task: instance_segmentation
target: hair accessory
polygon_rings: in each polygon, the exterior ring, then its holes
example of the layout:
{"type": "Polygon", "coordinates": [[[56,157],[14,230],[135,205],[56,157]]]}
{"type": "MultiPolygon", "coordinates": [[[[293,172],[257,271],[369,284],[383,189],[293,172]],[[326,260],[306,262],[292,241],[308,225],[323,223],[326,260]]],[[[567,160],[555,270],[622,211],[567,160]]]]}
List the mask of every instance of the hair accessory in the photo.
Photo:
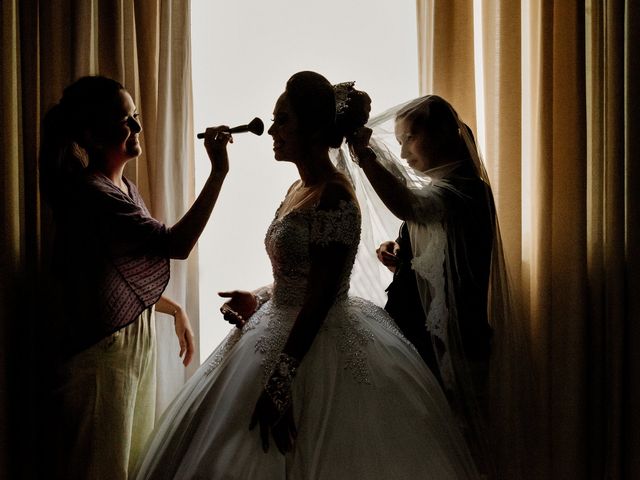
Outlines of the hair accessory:
{"type": "Polygon", "coordinates": [[[339,114],[343,113],[349,106],[349,94],[354,90],[355,81],[348,81],[350,82],[345,82],[334,85],[334,89],[336,100],[336,113],[339,114]]]}

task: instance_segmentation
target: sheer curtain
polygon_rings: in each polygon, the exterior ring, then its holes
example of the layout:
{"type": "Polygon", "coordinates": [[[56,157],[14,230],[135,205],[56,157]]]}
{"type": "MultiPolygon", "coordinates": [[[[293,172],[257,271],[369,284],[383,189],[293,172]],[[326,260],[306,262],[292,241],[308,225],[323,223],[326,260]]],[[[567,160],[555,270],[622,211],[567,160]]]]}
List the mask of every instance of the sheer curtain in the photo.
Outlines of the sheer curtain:
{"type": "MultiPolygon", "coordinates": [[[[119,0],[71,0],[37,1],[2,0],[0,8],[2,12],[2,74],[0,80],[2,99],[2,218],[0,256],[0,274],[2,321],[0,330],[2,430],[0,440],[0,470],[8,478],[37,477],[37,462],[20,460],[32,456],[36,440],[38,399],[47,359],[39,357],[37,335],[39,297],[37,289],[40,267],[46,260],[51,239],[51,220],[47,208],[41,204],[38,191],[37,156],[41,115],[60,97],[64,87],[80,76],[90,74],[103,74],[121,81],[131,93],[142,116],[143,128],[142,140],[144,155],[136,162],[127,166],[126,175],[136,183],[155,217],[171,225],[190,205],[194,197],[194,175],[189,16],[190,1],[169,0],[131,2],[119,0]]],[[[157,320],[160,346],[158,407],[160,412],[185,380],[186,373],[178,358],[178,347],[170,317],[159,314],[157,320]]],[[[185,306],[197,328],[197,288],[187,288],[197,282],[197,258],[193,252],[187,262],[174,262],[168,294],[185,306]]]]}
{"type": "Polygon", "coordinates": [[[640,417],[638,413],[640,361],[640,269],[638,253],[640,246],[640,173],[637,165],[640,107],[637,33],[640,29],[640,7],[632,1],[618,0],[607,2],[478,0],[443,2],[435,0],[417,0],[423,93],[435,92],[449,99],[465,119],[475,118],[496,198],[505,248],[511,267],[512,279],[524,309],[538,377],[539,432],[536,451],[529,473],[531,478],[632,478],[640,472],[640,417]]]}

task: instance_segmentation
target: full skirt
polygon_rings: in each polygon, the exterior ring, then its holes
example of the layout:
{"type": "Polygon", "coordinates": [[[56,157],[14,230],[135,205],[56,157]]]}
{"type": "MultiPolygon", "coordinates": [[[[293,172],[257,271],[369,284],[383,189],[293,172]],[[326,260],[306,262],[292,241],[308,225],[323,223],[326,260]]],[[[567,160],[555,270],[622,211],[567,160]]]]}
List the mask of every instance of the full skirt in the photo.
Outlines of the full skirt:
{"type": "Polygon", "coordinates": [[[283,456],[272,443],[267,453],[263,452],[258,428],[249,431],[250,419],[261,392],[299,311],[299,306],[277,306],[268,301],[241,330],[234,329],[187,383],[164,414],[151,439],[135,475],[137,479],[369,479],[435,479],[439,480],[477,478],[475,467],[462,435],[438,383],[410,343],[406,340],[385,311],[361,298],[351,298],[336,302],[302,362],[293,384],[292,402],[297,434],[293,450],[283,456]]]}

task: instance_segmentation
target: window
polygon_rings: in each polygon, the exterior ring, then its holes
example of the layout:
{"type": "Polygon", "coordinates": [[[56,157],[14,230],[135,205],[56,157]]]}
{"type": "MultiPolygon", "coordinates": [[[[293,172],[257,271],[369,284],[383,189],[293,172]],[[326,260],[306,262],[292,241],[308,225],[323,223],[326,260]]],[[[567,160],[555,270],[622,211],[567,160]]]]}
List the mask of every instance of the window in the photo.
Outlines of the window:
{"type": "MultiPolygon", "coordinates": [[[[306,0],[230,1],[192,0],[192,49],[195,129],[202,132],[206,126],[246,124],[256,115],[265,121],[265,130],[269,127],[274,104],[289,77],[299,70],[314,70],[324,75],[333,83],[355,80],[358,88],[366,90],[373,100],[373,114],[418,95],[418,76],[415,2],[391,2],[387,0],[325,0],[321,2],[306,0]]],[[[253,289],[271,282],[271,268],[263,246],[264,234],[289,185],[298,177],[294,165],[277,163],[273,158],[271,139],[266,133],[259,137],[247,133],[235,135],[235,144],[229,145],[230,171],[211,219],[199,242],[200,280],[200,344],[203,360],[230,329],[218,312],[221,301],[216,292],[223,290],[253,289]]],[[[209,171],[209,162],[201,142],[196,141],[196,184],[200,189],[209,171]]]]}

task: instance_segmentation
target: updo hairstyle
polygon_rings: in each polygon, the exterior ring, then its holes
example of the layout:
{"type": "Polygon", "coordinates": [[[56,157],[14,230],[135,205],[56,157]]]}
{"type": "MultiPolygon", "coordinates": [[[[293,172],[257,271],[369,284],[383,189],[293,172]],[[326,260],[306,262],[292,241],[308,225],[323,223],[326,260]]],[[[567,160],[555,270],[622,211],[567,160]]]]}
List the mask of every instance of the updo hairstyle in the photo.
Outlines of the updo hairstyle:
{"type": "Polygon", "coordinates": [[[355,82],[346,82],[335,85],[334,89],[336,93],[337,111],[336,124],[338,131],[342,133],[344,137],[349,137],[358,129],[366,124],[369,118],[371,107],[371,100],[368,94],[365,92],[354,88],[355,82]]]}
{"type": "MultiPolygon", "coordinates": [[[[344,102],[340,101],[336,104],[336,90],[324,76],[312,71],[303,71],[295,74],[288,80],[285,91],[290,107],[296,115],[301,135],[310,139],[314,138],[334,149],[340,146],[344,138],[366,123],[369,116],[370,100],[367,94],[353,89],[352,82],[344,102]]],[[[345,85],[340,83],[336,88],[345,85]]]]}

